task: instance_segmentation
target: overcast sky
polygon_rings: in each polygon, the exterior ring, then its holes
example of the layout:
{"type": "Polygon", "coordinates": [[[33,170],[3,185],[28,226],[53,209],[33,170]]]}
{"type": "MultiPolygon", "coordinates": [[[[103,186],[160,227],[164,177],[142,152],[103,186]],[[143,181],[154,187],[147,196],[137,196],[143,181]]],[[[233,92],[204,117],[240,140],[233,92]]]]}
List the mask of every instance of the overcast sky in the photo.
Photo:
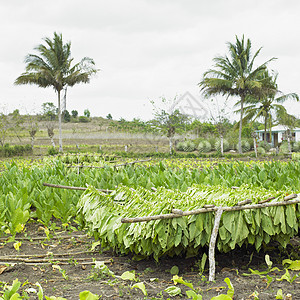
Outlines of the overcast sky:
{"type": "MultiPolygon", "coordinates": [[[[202,99],[197,84],[206,70],[212,66],[214,56],[227,54],[226,42],[234,42],[235,35],[251,39],[253,50],[263,47],[256,63],[260,64],[273,57],[279,58],[268,66],[279,73],[278,79],[279,89],[285,93],[296,92],[300,94],[300,0],[254,0],[250,1],[234,0],[190,0],[185,1],[173,0],[114,0],[110,1],[94,0],[54,0],[50,1],[32,0],[1,0],[0,5],[0,29],[1,37],[0,60],[0,97],[1,109],[9,112],[17,108],[26,113],[40,112],[42,103],[51,101],[57,106],[57,96],[52,88],[43,89],[36,86],[14,86],[13,82],[25,70],[24,57],[29,53],[34,53],[34,47],[42,43],[44,37],[53,37],[53,32],[62,33],[64,40],[72,43],[71,50],[75,62],[86,56],[93,58],[101,72],[87,84],[77,85],[67,91],[67,107],[69,111],[76,109],[81,115],[85,109],[89,109],[92,116],[105,116],[109,113],[116,119],[122,117],[129,120],[137,116],[145,120],[152,118],[152,109],[151,100],[157,101],[162,97],[172,99],[188,92],[197,99],[202,99]]],[[[289,111],[300,117],[300,104],[288,103],[289,111]]]]}

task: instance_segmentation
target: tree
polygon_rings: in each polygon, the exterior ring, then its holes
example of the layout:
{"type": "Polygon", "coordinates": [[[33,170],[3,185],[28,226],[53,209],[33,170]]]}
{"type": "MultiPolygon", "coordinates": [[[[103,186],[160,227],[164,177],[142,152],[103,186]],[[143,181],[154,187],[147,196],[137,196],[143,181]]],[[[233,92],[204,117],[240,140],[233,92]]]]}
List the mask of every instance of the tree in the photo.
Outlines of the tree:
{"type": "Polygon", "coordinates": [[[87,109],[84,110],[84,115],[85,117],[90,118],[90,111],[87,109]]]}
{"type": "Polygon", "coordinates": [[[78,111],[76,110],[72,110],[71,113],[73,118],[76,119],[78,116],[78,111]]]}
{"type": "Polygon", "coordinates": [[[65,110],[63,113],[63,118],[64,122],[70,122],[71,120],[71,116],[69,112],[67,111],[69,110],[65,110]]]}
{"type": "Polygon", "coordinates": [[[36,133],[37,133],[39,128],[38,129],[38,124],[35,117],[32,115],[28,115],[28,124],[29,122],[28,131],[31,138],[31,146],[33,151],[34,145],[34,144],[36,133]]]}
{"type": "Polygon", "coordinates": [[[267,78],[259,79],[258,76],[266,69],[266,65],[276,58],[273,58],[260,65],[256,68],[254,68],[254,62],[261,50],[261,48],[252,56],[251,49],[251,42],[248,38],[245,42],[244,35],[240,41],[236,35],[236,44],[228,43],[229,56],[218,56],[214,58],[215,66],[214,64],[215,69],[211,69],[204,73],[203,77],[199,85],[204,95],[207,97],[214,95],[226,95],[227,97],[234,96],[239,97],[240,111],[239,138],[239,153],[242,153],[241,141],[242,133],[242,124],[245,100],[248,95],[262,96],[268,92],[270,87],[269,84],[270,80],[267,78]]]}
{"type": "Polygon", "coordinates": [[[163,105],[169,105],[168,109],[159,108],[155,107],[153,101],[152,104],[154,106],[154,125],[158,128],[162,135],[166,135],[169,140],[169,144],[170,153],[171,155],[173,151],[173,139],[175,135],[176,131],[183,130],[190,120],[187,116],[183,114],[177,109],[172,104],[176,103],[176,96],[173,101],[169,101],[164,98],[161,99],[163,105]]]}
{"type": "Polygon", "coordinates": [[[298,118],[288,113],[284,107],[281,107],[279,111],[278,110],[277,120],[278,120],[280,124],[284,126],[286,130],[285,135],[286,141],[287,139],[289,155],[291,155],[292,149],[291,144],[292,134],[292,130],[297,127],[297,124],[299,120],[298,118]]]}
{"type": "Polygon", "coordinates": [[[273,90],[268,94],[261,98],[250,96],[246,98],[246,105],[249,105],[244,108],[245,116],[243,120],[244,122],[248,122],[251,120],[255,120],[259,118],[263,118],[264,126],[264,139],[267,143],[267,129],[271,129],[273,122],[273,115],[278,119],[281,115],[286,115],[285,107],[281,104],[289,99],[299,101],[299,96],[295,93],[284,94],[278,90],[277,80],[278,74],[270,76],[267,70],[260,75],[263,77],[268,78],[272,78],[273,90]]]}
{"type": "Polygon", "coordinates": [[[9,128],[9,125],[8,116],[2,112],[0,114],[0,143],[2,147],[6,144],[5,143],[7,136],[7,132],[9,128]]]}
{"type": "Polygon", "coordinates": [[[54,123],[52,121],[48,121],[46,124],[47,132],[49,137],[51,141],[52,146],[55,148],[54,135],[55,135],[54,130],[54,123]]]}
{"type": "Polygon", "coordinates": [[[20,142],[21,142],[21,138],[19,134],[21,132],[22,128],[20,125],[24,123],[24,116],[21,115],[19,111],[19,109],[15,109],[11,114],[9,114],[11,126],[11,128],[15,133],[20,142]]]}
{"type": "Polygon", "coordinates": [[[106,117],[108,120],[112,120],[112,115],[109,113],[106,117]]]}
{"type": "Polygon", "coordinates": [[[42,104],[42,111],[43,115],[47,120],[51,120],[51,121],[55,120],[57,109],[53,102],[46,102],[42,104]]]}
{"type": "Polygon", "coordinates": [[[216,99],[212,99],[211,102],[211,110],[210,108],[211,122],[214,124],[220,138],[220,150],[222,157],[224,153],[224,146],[223,148],[224,142],[224,136],[226,132],[230,129],[231,125],[228,118],[229,116],[229,110],[227,101],[224,102],[222,107],[221,107],[216,99]]]}
{"type": "Polygon", "coordinates": [[[89,83],[91,76],[98,72],[92,59],[87,57],[83,58],[80,62],[75,64],[72,67],[73,59],[71,56],[71,42],[64,43],[63,41],[62,34],[54,33],[53,41],[49,38],[44,38],[45,45],[43,44],[38,45],[35,49],[39,55],[35,54],[28,54],[25,59],[26,71],[19,76],[15,81],[16,85],[25,84],[35,84],[42,88],[53,87],[58,96],[58,110],[59,132],[59,152],[63,151],[62,145],[61,114],[61,93],[64,88],[73,86],[79,83],[89,83]]]}

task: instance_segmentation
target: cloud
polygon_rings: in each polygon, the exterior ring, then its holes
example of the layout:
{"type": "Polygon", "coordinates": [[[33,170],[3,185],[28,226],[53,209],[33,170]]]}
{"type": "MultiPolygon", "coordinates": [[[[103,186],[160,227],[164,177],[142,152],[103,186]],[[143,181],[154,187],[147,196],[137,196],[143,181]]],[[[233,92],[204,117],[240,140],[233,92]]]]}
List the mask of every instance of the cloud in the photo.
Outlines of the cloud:
{"type": "Polygon", "coordinates": [[[0,25],[2,29],[1,39],[5,42],[0,50],[0,77],[1,87],[0,102],[13,105],[22,102],[39,106],[44,102],[56,102],[56,95],[52,89],[42,89],[33,86],[14,87],[13,82],[24,70],[24,58],[26,54],[34,52],[34,47],[43,42],[43,37],[52,37],[54,31],[61,32],[65,41],[72,41],[72,53],[76,62],[85,56],[92,57],[101,71],[88,85],[77,85],[68,92],[67,106],[71,109],[83,110],[88,107],[94,116],[93,110],[127,118],[131,118],[138,115],[147,119],[151,117],[151,109],[148,108],[149,100],[154,100],[163,95],[172,99],[177,94],[183,94],[187,91],[199,95],[197,84],[203,73],[213,65],[213,58],[217,55],[225,55],[227,51],[226,41],[234,42],[235,35],[250,38],[254,49],[263,47],[257,61],[258,65],[272,57],[278,57],[278,61],[270,63],[270,67],[279,72],[278,82],[281,90],[285,92],[300,92],[298,85],[299,71],[300,23],[297,16],[300,6],[300,2],[293,0],[287,2],[282,0],[268,1],[255,0],[248,3],[235,0],[197,1],[159,0],[115,0],[109,1],[97,0],[54,0],[48,3],[39,0],[17,1],[3,1],[0,5],[0,25]]]}

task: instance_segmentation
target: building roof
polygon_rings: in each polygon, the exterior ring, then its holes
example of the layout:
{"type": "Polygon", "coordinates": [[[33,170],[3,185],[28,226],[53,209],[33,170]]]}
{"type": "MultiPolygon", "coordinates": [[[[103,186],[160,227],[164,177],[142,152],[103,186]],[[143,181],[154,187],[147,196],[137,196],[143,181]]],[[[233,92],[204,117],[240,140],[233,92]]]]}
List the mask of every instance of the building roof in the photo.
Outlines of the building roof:
{"type": "MultiPolygon", "coordinates": [[[[281,125],[278,125],[271,128],[272,133],[273,132],[284,132],[288,129],[286,127],[281,125]]],[[[295,128],[291,131],[295,131],[293,132],[297,131],[297,132],[299,131],[300,133],[300,128],[295,128]]],[[[263,130],[256,130],[256,132],[264,132],[264,128],[263,130]]],[[[267,129],[267,133],[269,130],[270,129],[267,129]]]]}

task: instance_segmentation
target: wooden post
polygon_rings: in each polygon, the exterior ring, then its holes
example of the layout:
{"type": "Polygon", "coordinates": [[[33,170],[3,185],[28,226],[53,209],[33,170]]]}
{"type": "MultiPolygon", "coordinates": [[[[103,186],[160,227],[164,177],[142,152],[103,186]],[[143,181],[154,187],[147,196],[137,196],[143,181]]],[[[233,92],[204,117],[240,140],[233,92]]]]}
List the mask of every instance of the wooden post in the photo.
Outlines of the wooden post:
{"type": "Polygon", "coordinates": [[[215,277],[215,246],[217,238],[218,232],[219,227],[221,218],[223,212],[223,208],[220,206],[219,208],[218,206],[216,213],[215,212],[215,217],[214,226],[211,235],[209,247],[209,281],[214,281],[215,277]]]}

